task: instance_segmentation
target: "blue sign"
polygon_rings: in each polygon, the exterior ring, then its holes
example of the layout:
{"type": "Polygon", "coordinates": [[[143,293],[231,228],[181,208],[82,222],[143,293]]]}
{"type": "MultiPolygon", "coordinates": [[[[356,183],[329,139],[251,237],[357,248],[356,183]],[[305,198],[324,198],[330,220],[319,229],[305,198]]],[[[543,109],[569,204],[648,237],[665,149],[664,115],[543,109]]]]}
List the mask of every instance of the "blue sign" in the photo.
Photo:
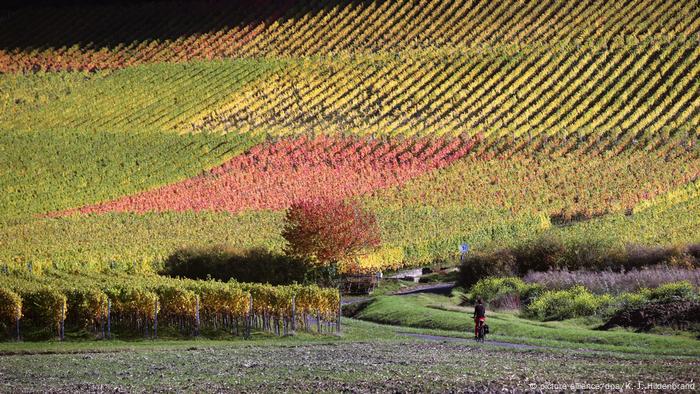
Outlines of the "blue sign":
{"type": "Polygon", "coordinates": [[[466,243],[462,243],[460,246],[460,252],[463,253],[467,253],[469,250],[469,245],[466,243]]]}

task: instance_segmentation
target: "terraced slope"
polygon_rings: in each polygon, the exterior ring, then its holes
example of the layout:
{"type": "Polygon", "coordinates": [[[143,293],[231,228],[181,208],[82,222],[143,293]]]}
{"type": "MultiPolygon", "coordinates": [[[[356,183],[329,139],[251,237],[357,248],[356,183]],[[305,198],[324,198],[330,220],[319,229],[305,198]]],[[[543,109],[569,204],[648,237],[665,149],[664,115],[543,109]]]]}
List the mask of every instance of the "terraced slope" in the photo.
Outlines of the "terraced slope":
{"type": "Polygon", "coordinates": [[[476,133],[519,136],[544,133],[561,136],[573,134],[610,133],[654,134],[665,127],[694,128],[700,121],[700,81],[700,48],[698,41],[646,42],[611,49],[595,46],[581,48],[530,46],[507,50],[432,52],[410,52],[345,60],[312,61],[290,65],[270,79],[259,80],[234,93],[225,105],[190,119],[179,126],[179,130],[257,130],[265,126],[279,133],[297,133],[307,130],[360,134],[421,135],[476,133]]]}
{"type": "Polygon", "coordinates": [[[566,239],[604,238],[609,242],[663,244],[700,241],[700,212],[697,208],[697,183],[700,178],[700,7],[693,1],[636,0],[625,2],[583,1],[329,1],[262,1],[254,2],[190,2],[21,9],[6,16],[0,25],[0,234],[0,265],[42,261],[68,268],[104,266],[109,261],[156,263],[180,246],[228,243],[240,248],[281,249],[280,226],[284,208],[295,200],[321,195],[358,199],[378,215],[385,246],[362,261],[369,270],[453,259],[460,241],[480,250],[510,245],[545,232],[561,233],[566,239]]]}
{"type": "Polygon", "coordinates": [[[336,60],[252,61],[199,62],[182,65],[153,65],[81,76],[73,74],[49,74],[0,77],[4,97],[0,125],[3,129],[38,130],[65,128],[77,130],[174,130],[180,132],[233,132],[271,135],[275,136],[336,133],[380,136],[442,135],[533,136],[544,133],[560,137],[603,134],[615,136],[628,142],[682,129],[696,139],[700,115],[700,45],[697,41],[678,40],[665,43],[645,42],[612,50],[599,47],[571,48],[527,47],[505,53],[493,50],[478,53],[444,52],[406,52],[336,60]]]}

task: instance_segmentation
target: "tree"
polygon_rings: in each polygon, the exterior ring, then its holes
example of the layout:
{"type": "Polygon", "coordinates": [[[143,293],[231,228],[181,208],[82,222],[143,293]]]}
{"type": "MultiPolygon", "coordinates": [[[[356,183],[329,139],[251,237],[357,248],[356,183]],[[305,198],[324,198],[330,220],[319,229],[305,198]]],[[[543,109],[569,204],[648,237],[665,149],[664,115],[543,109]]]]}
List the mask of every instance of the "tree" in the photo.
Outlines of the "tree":
{"type": "Polygon", "coordinates": [[[346,202],[339,200],[319,199],[295,203],[287,211],[282,235],[288,244],[285,252],[290,255],[304,258],[310,266],[310,280],[327,285],[332,285],[337,277],[339,263],[355,264],[357,257],[363,253],[379,246],[380,242],[380,231],[374,214],[365,210],[356,202],[346,202]]]}

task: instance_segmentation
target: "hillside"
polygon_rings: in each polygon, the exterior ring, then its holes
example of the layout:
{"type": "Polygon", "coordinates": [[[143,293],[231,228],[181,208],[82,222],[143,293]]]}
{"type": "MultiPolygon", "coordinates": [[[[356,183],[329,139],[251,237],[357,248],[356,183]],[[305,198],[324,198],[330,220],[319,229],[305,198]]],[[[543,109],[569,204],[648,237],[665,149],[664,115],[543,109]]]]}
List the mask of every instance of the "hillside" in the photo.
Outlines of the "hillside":
{"type": "Polygon", "coordinates": [[[697,2],[645,0],[626,2],[582,1],[329,1],[140,2],[12,8],[0,15],[0,265],[50,264],[73,268],[158,263],[177,248],[188,245],[228,244],[241,249],[259,247],[280,251],[283,210],[296,200],[315,197],[356,198],[377,214],[384,242],[382,250],[362,260],[367,269],[392,268],[454,258],[460,242],[469,242],[476,251],[509,246],[544,233],[558,234],[568,241],[592,239],[615,243],[661,245],[700,242],[700,7],[697,2]]]}

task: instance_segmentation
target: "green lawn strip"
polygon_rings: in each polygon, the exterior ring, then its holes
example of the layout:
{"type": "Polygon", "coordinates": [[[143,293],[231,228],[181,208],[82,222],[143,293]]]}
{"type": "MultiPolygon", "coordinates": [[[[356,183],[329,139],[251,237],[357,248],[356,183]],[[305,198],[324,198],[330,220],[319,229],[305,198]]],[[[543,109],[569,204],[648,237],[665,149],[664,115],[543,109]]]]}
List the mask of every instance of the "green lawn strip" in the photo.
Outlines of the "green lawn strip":
{"type": "MultiPolygon", "coordinates": [[[[493,335],[489,338],[510,342],[559,348],[599,350],[603,351],[680,356],[700,356],[700,341],[682,336],[665,336],[632,332],[619,330],[613,331],[599,331],[565,322],[539,322],[521,318],[512,313],[489,312],[487,319],[493,335]]],[[[416,296],[383,296],[377,298],[356,316],[357,318],[386,324],[433,329],[440,329],[466,336],[470,335],[473,324],[470,311],[466,309],[462,312],[439,309],[440,302],[450,305],[449,299],[441,296],[418,295],[416,296]]]]}

